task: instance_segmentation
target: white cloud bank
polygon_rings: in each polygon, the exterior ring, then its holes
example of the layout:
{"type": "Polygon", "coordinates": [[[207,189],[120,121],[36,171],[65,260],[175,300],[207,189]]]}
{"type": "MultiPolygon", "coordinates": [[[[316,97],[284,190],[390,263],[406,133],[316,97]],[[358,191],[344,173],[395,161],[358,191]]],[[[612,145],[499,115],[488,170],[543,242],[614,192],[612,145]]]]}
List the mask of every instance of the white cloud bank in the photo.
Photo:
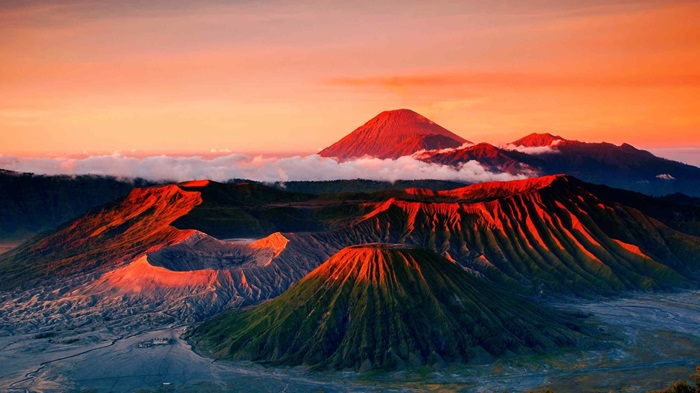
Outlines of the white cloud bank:
{"type": "Polygon", "coordinates": [[[459,150],[465,149],[475,145],[474,143],[468,142],[464,143],[458,147],[454,148],[448,148],[429,150],[423,149],[416,152],[411,155],[413,157],[417,159],[424,159],[429,157],[433,155],[449,153],[455,152],[459,150]]]}
{"type": "Polygon", "coordinates": [[[560,151],[554,147],[559,144],[562,140],[554,140],[550,145],[546,146],[533,146],[531,147],[519,145],[515,145],[511,143],[500,147],[506,150],[513,150],[521,152],[526,154],[533,155],[559,153],[560,151]]]}
{"type": "Polygon", "coordinates": [[[234,178],[240,178],[266,182],[305,180],[365,179],[391,181],[417,179],[454,180],[466,182],[503,181],[525,178],[526,174],[516,175],[489,172],[476,161],[469,161],[457,167],[427,163],[411,157],[402,157],[396,160],[388,159],[366,158],[344,162],[315,155],[280,158],[234,154],[214,158],[155,156],[138,158],[114,154],[74,159],[76,158],[31,158],[0,155],[0,168],[14,171],[53,175],[61,174],[72,175],[82,175],[91,174],[130,178],[140,178],[156,181],[184,181],[196,179],[208,179],[221,182],[234,178]]]}

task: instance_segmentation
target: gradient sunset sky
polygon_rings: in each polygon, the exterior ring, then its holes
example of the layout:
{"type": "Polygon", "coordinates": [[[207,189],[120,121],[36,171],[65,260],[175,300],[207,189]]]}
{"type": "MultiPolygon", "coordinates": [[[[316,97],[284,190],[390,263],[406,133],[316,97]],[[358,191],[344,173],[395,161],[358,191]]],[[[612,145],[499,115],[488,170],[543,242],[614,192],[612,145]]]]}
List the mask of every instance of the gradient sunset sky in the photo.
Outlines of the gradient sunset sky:
{"type": "Polygon", "coordinates": [[[39,155],[126,151],[180,153],[227,149],[234,152],[309,153],[333,143],[384,109],[411,108],[469,140],[502,144],[533,132],[551,132],[572,139],[632,144],[644,148],[698,148],[700,139],[700,1],[591,1],[300,1],[164,1],[154,5],[144,1],[65,1],[4,1],[0,5],[0,154],[39,155]]]}

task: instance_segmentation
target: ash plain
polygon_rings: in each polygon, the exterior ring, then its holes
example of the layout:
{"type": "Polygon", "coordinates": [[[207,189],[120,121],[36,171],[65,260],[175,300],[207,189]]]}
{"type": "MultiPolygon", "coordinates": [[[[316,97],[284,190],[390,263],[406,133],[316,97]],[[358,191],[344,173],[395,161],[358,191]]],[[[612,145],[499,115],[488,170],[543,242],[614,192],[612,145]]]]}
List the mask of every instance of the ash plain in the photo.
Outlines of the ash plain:
{"type": "Polygon", "coordinates": [[[139,323],[126,323],[122,320],[85,319],[81,324],[53,324],[50,329],[12,331],[7,325],[0,332],[0,391],[17,392],[352,392],[361,391],[414,392],[517,392],[550,388],[555,391],[604,392],[642,392],[667,386],[677,379],[687,378],[700,361],[700,290],[671,293],[632,293],[620,298],[587,300],[576,299],[550,302],[549,307],[578,315],[597,333],[594,341],[604,344],[543,355],[514,355],[488,364],[456,366],[441,370],[428,370],[358,373],[348,371],[317,372],[298,367],[268,367],[248,362],[217,361],[199,356],[181,336],[188,327],[174,320],[164,327],[137,313],[139,323]],[[140,348],[139,343],[156,338],[168,338],[169,344],[140,348]]]}

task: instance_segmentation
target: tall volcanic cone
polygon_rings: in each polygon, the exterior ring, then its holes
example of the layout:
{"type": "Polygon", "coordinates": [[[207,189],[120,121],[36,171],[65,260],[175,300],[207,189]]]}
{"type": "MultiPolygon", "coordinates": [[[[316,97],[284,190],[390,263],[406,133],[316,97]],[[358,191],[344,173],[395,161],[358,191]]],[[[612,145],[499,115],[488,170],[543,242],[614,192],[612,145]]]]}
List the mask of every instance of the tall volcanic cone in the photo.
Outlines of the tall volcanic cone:
{"type": "Polygon", "coordinates": [[[406,109],[399,109],[381,113],[339,141],[323,150],[319,154],[325,157],[335,157],[341,160],[346,160],[368,156],[380,158],[396,158],[412,154],[423,149],[427,150],[459,147],[468,141],[444,128],[414,111],[406,109]]]}
{"type": "Polygon", "coordinates": [[[500,355],[509,350],[531,349],[536,351],[572,343],[573,339],[559,323],[559,318],[532,303],[491,289],[486,283],[464,271],[461,267],[430,251],[397,245],[369,244],[344,248],[276,299],[248,309],[226,311],[200,326],[192,334],[193,341],[204,351],[218,357],[267,361],[277,364],[304,364],[319,368],[388,369],[466,361],[500,355]]]}

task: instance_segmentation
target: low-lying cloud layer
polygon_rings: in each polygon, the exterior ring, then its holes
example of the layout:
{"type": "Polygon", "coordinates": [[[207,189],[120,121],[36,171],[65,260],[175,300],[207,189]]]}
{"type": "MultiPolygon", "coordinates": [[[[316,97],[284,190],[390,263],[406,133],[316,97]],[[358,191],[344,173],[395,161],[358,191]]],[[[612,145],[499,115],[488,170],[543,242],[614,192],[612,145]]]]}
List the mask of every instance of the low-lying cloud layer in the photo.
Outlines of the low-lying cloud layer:
{"type": "Polygon", "coordinates": [[[546,154],[559,153],[559,150],[554,147],[562,141],[558,140],[554,140],[549,146],[529,146],[515,145],[511,143],[500,147],[506,150],[515,150],[526,154],[533,155],[546,154]]]}
{"type": "Polygon", "coordinates": [[[428,158],[434,155],[441,154],[451,153],[460,150],[476,145],[470,142],[467,142],[455,148],[448,148],[428,150],[424,149],[420,150],[410,155],[414,158],[419,159],[423,159],[428,158]]]}
{"type": "Polygon", "coordinates": [[[0,168],[14,171],[53,175],[61,174],[72,175],[94,174],[127,178],[140,178],[156,181],[185,181],[195,179],[208,179],[220,182],[238,178],[267,182],[310,180],[365,179],[391,181],[411,179],[430,179],[478,182],[498,180],[505,181],[528,177],[524,174],[515,176],[505,173],[494,173],[487,170],[475,161],[470,161],[456,167],[427,163],[411,157],[402,157],[396,160],[388,159],[366,158],[343,162],[317,155],[287,157],[281,158],[232,154],[215,158],[155,156],[140,158],[114,154],[75,159],[71,158],[30,158],[0,155],[0,168]]]}

